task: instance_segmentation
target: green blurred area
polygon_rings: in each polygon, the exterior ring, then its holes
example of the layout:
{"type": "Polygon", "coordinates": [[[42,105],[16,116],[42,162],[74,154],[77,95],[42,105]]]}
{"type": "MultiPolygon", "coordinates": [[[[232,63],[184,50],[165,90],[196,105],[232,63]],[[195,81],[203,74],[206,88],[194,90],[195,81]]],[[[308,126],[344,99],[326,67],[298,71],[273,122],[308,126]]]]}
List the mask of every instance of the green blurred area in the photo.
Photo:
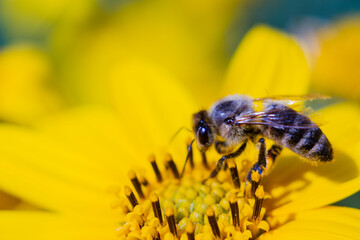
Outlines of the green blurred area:
{"type": "Polygon", "coordinates": [[[357,193],[349,197],[338,202],[333,204],[333,205],[338,206],[342,206],[351,207],[355,208],[360,209],[360,192],[357,193]]]}

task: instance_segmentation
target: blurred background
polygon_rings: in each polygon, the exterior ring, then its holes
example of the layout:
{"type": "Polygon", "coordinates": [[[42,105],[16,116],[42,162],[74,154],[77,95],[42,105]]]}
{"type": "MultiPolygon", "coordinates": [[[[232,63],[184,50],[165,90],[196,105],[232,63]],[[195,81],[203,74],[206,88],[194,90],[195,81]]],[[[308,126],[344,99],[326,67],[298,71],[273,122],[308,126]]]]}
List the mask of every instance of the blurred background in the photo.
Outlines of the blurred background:
{"type": "MultiPolygon", "coordinates": [[[[148,1],[134,0],[54,0],[50,1],[36,0],[0,0],[0,120],[30,126],[43,117],[71,107],[95,104],[112,108],[113,97],[110,84],[114,74],[114,66],[123,65],[133,61],[149,63],[169,73],[190,89],[190,94],[203,106],[208,106],[210,100],[204,97],[216,92],[220,85],[231,57],[245,33],[255,24],[264,23],[283,30],[296,36],[305,53],[312,72],[312,80],[310,92],[318,92],[331,95],[337,101],[347,100],[356,102],[360,101],[360,17],[360,0],[305,0],[301,1],[279,0],[223,0],[205,1],[179,0],[175,1],[157,0],[148,1]]],[[[360,193],[336,204],[360,208],[360,193]]]]}

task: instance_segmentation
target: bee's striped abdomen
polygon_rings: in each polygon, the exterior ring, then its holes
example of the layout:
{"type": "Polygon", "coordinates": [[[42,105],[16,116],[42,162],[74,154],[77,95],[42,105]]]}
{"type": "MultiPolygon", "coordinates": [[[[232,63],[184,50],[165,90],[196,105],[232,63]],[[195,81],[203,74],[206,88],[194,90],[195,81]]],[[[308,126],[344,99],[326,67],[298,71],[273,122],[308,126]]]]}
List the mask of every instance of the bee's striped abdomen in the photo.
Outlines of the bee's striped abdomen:
{"type": "MultiPolygon", "coordinates": [[[[315,161],[330,161],[333,157],[333,151],[330,143],[319,127],[318,127],[307,117],[284,105],[277,103],[272,103],[265,106],[265,111],[270,112],[274,110],[281,109],[273,113],[279,115],[279,119],[281,126],[277,126],[274,124],[270,124],[264,129],[263,134],[268,138],[274,140],[277,144],[288,148],[303,157],[315,161]],[[312,125],[316,127],[302,128],[297,128],[293,126],[309,126],[312,125]]],[[[268,121],[267,117],[263,117],[264,121],[268,121]]]]}

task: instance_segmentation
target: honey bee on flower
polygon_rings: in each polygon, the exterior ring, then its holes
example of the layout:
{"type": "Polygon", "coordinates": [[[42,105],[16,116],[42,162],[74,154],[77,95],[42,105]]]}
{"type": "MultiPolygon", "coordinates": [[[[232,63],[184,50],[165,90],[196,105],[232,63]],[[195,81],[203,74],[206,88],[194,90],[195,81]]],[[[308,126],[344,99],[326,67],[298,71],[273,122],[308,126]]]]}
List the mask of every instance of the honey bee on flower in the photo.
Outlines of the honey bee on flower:
{"type": "Polygon", "coordinates": [[[265,148],[265,140],[258,137],[265,137],[274,141],[275,143],[266,153],[269,158],[265,157],[265,150],[263,150],[263,156],[259,160],[250,170],[247,181],[251,181],[251,172],[255,170],[262,174],[267,165],[267,161],[274,161],[275,157],[279,154],[283,147],[288,148],[302,157],[315,162],[327,162],[333,160],[333,150],[329,141],[318,126],[306,116],[294,110],[285,104],[287,101],[292,102],[297,98],[297,101],[302,100],[312,100],[315,98],[326,98],[322,96],[317,96],[279,97],[272,97],[254,99],[244,95],[231,95],[219,100],[213,104],[209,111],[203,110],[193,115],[193,128],[199,149],[203,152],[207,150],[213,143],[218,153],[225,154],[217,163],[215,170],[211,173],[210,177],[215,177],[217,173],[221,170],[225,160],[238,157],[244,150],[248,140],[255,142],[259,141],[261,150],[265,148]],[[253,105],[260,101],[263,105],[264,110],[256,111],[253,105]],[[241,143],[240,147],[235,151],[232,150],[241,143]]]}
{"type": "Polygon", "coordinates": [[[196,138],[188,143],[188,151],[186,161],[190,158],[191,172],[185,172],[185,164],[181,175],[171,155],[167,155],[165,163],[168,177],[166,181],[157,164],[154,156],[150,156],[150,162],[156,176],[157,182],[163,185],[154,191],[147,181],[142,181],[143,176],[137,177],[133,171],[129,172],[129,177],[138,195],[144,203],[140,204],[135,195],[129,187],[125,185],[125,194],[134,211],[125,208],[125,212],[132,223],[123,223],[118,231],[122,237],[136,237],[141,238],[148,234],[154,239],[186,237],[193,240],[196,234],[200,239],[222,238],[233,239],[242,239],[256,238],[264,232],[269,231],[269,225],[265,218],[266,211],[263,206],[264,200],[269,194],[264,191],[262,178],[266,169],[280,153],[282,147],[286,147],[299,155],[312,161],[327,162],[333,159],[333,150],[329,141],[317,125],[305,115],[294,110],[284,103],[288,101],[293,102],[327,97],[320,95],[310,95],[294,97],[272,97],[254,99],[243,95],[231,95],[214,103],[209,111],[202,110],[193,115],[193,128],[196,138]],[[240,163],[233,160],[244,152],[248,140],[255,143],[260,142],[260,147],[258,157],[254,165],[240,163]],[[224,154],[216,164],[215,170],[209,171],[214,165],[207,162],[205,152],[214,144],[218,154],[224,154]],[[203,165],[194,165],[192,144],[196,140],[203,159],[203,165]],[[276,143],[267,151],[264,136],[276,143]],[[255,110],[254,104],[259,101],[263,107],[263,111],[255,110]],[[146,198],[141,186],[147,189],[150,194],[150,203],[146,198]],[[225,171],[220,172],[225,162],[229,172],[225,171]],[[204,180],[204,176],[210,173],[210,177],[204,180]]]}

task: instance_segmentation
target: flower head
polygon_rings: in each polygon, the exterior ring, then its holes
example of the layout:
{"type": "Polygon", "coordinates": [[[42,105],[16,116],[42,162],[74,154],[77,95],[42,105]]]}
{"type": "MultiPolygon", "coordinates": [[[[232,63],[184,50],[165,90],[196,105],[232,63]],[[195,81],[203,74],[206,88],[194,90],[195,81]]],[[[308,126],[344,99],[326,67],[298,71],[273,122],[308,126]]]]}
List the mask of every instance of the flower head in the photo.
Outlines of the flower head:
{"type": "MultiPolygon", "coordinates": [[[[160,68],[138,60],[129,63],[116,65],[109,76],[115,100],[116,112],[96,107],[74,109],[39,123],[32,129],[9,125],[1,125],[0,153],[1,158],[0,183],[3,190],[20,198],[35,210],[26,212],[18,211],[2,211],[1,234],[9,238],[64,239],[115,239],[127,236],[131,237],[171,239],[175,236],[192,238],[192,234],[205,237],[224,237],[237,239],[254,237],[265,238],[297,237],[346,236],[358,236],[359,211],[349,209],[340,210],[336,207],[322,207],[350,195],[358,190],[360,163],[358,153],[359,141],[354,136],[358,136],[360,113],[358,107],[346,103],[324,109],[323,114],[333,123],[323,128],[334,147],[336,161],[332,164],[315,167],[301,161],[292,153],[285,151],[275,163],[272,172],[261,178],[256,171],[251,172],[252,187],[245,184],[248,165],[258,160],[256,148],[250,148],[234,161],[228,161],[228,171],[220,172],[217,178],[201,183],[209,174],[199,152],[194,150],[194,169],[186,169],[183,178],[179,179],[181,173],[176,166],[180,166],[187,153],[182,135],[176,137],[183,142],[176,147],[175,141],[169,149],[173,157],[167,156],[165,171],[154,157],[145,165],[148,154],[160,148],[180,126],[186,125],[187,120],[197,108],[183,86],[160,68]],[[108,192],[120,194],[119,203],[110,207],[113,195],[108,192]],[[348,124],[343,125],[343,116],[351,116],[348,124]],[[338,215],[350,220],[342,223],[338,215]],[[119,77],[128,81],[123,82],[117,81],[119,77]]],[[[228,94],[234,91],[241,93],[247,90],[243,88],[251,78],[249,92],[254,96],[258,96],[266,89],[275,94],[306,93],[308,68],[305,59],[294,40],[283,34],[264,26],[252,29],[244,40],[233,60],[222,91],[228,94]],[[302,81],[298,81],[298,75],[303,76],[302,81]],[[266,48],[269,42],[274,46],[266,48]]],[[[219,156],[210,151],[206,156],[209,167],[213,167],[219,156]]]]}
{"type": "Polygon", "coordinates": [[[261,184],[258,172],[253,172],[253,185],[246,185],[246,177],[249,170],[249,161],[244,161],[239,166],[232,160],[227,163],[227,171],[223,171],[215,178],[204,181],[211,173],[210,169],[215,168],[214,164],[209,165],[203,158],[201,163],[191,164],[191,168],[186,171],[181,178],[176,165],[170,155],[165,163],[166,171],[160,171],[154,156],[150,156],[150,161],[156,177],[153,181],[149,181],[141,175],[137,176],[132,170],[128,174],[135,192],[129,186],[125,186],[123,196],[119,198],[117,206],[124,212],[118,230],[121,240],[131,236],[141,238],[150,234],[153,238],[165,239],[167,235],[176,238],[186,234],[188,238],[207,239],[215,237],[236,239],[240,236],[245,239],[258,236],[264,231],[269,231],[269,224],[264,220],[265,212],[263,201],[266,197],[263,186],[261,184]],[[125,195],[128,201],[124,201],[125,195]]]}

